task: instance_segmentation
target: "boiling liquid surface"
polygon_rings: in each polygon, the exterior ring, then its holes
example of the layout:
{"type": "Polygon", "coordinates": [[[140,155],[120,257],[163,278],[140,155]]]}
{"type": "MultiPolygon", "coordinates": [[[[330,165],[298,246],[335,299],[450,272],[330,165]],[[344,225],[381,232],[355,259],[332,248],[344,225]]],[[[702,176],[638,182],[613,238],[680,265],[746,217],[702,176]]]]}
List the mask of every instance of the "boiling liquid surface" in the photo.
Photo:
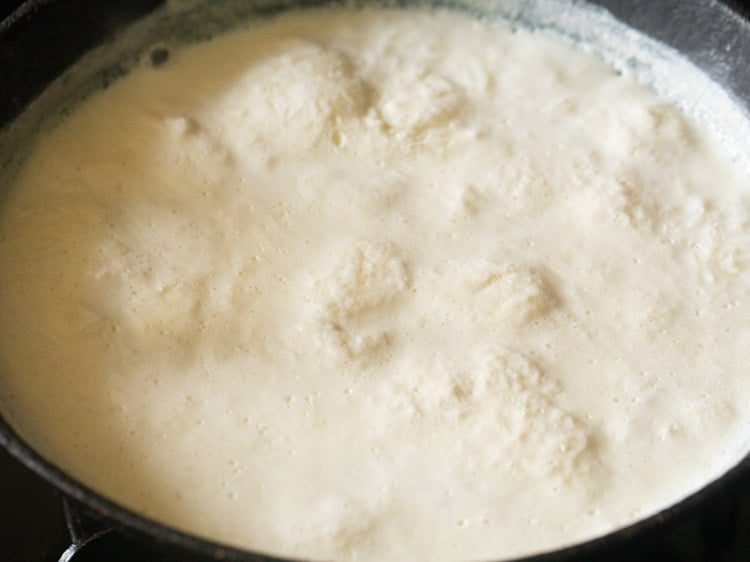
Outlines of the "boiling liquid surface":
{"type": "Polygon", "coordinates": [[[73,476],[140,513],[212,540],[288,556],[365,561],[494,559],[555,548],[605,533],[671,504],[727,469],[741,454],[750,428],[750,345],[748,180],[701,131],[671,105],[593,57],[541,34],[480,22],[453,12],[328,10],[284,15],[174,52],[159,68],[141,68],[92,97],[38,142],[3,204],[0,219],[0,388],[5,409],[26,438],[73,476]]]}

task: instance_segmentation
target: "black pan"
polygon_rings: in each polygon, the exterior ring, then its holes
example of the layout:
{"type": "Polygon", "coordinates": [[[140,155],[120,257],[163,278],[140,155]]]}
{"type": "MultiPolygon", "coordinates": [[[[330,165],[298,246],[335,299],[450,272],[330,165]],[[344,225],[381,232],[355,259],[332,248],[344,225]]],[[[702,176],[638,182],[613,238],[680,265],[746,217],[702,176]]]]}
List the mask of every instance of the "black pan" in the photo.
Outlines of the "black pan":
{"type": "MultiPolygon", "coordinates": [[[[2,93],[0,97],[0,127],[6,126],[19,116],[26,106],[85,52],[103,43],[133,22],[160,7],[166,0],[28,0],[0,24],[0,68],[2,72],[2,93]]],[[[719,2],[714,0],[595,0],[623,22],[675,48],[723,86],[746,110],[750,108],[750,2],[719,2]]],[[[279,559],[232,548],[195,537],[147,519],[108,500],[66,474],[44,459],[22,440],[0,414],[0,443],[12,456],[60,490],[69,498],[68,509],[69,523],[81,522],[80,508],[94,514],[98,521],[91,532],[110,527],[117,529],[156,549],[171,560],[215,560],[274,561],[279,559]]],[[[750,458],[749,454],[724,475],[693,495],[653,516],[604,537],[554,552],[522,559],[527,562],[552,562],[611,559],[628,560],[629,546],[643,543],[662,535],[710,502],[733,493],[738,484],[750,482],[750,458]]],[[[105,84],[118,73],[116,69],[100,78],[105,84]]],[[[8,154],[14,148],[6,146],[1,152],[8,154]]],[[[273,1],[260,1],[273,9],[273,1]]],[[[321,3],[307,0],[306,4],[321,3]]]]}

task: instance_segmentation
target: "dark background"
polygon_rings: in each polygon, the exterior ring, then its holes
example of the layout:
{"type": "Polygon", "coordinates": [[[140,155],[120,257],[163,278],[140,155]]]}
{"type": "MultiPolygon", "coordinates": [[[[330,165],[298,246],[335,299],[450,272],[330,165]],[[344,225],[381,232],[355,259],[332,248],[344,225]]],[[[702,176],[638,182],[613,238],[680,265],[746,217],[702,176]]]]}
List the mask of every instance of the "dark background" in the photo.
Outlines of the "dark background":
{"type": "MultiPolygon", "coordinates": [[[[23,0],[0,0],[0,19],[2,19],[12,12],[15,8],[21,4],[23,0]]],[[[720,0],[730,5],[739,11],[743,12],[746,16],[750,17],[750,0],[720,0]]],[[[130,0],[123,0],[123,2],[127,2],[130,0]]],[[[91,0],[92,3],[97,1],[95,0],[91,0]]]]}
{"type": "MultiPolygon", "coordinates": [[[[745,478],[727,489],[723,495],[706,505],[693,516],[657,537],[638,542],[606,558],[611,562],[750,562],[750,478],[745,478]]],[[[62,514],[62,505],[57,492],[10,457],[4,450],[0,448],[0,562],[56,562],[69,543],[69,538],[62,514]]],[[[128,546],[109,540],[108,551],[81,555],[80,562],[133,560],[143,562],[164,562],[164,556],[148,557],[141,553],[129,552],[128,546]]],[[[4,18],[20,4],[21,0],[0,0],[0,19],[4,18]]],[[[725,1],[750,18],[750,0],[725,1]]],[[[3,69],[0,67],[0,86],[3,82],[3,69]]]]}
{"type": "MultiPolygon", "coordinates": [[[[0,19],[4,19],[9,14],[24,1],[22,0],[0,0],[0,19]]],[[[721,0],[723,3],[728,4],[745,15],[750,18],[750,0],[721,0]]],[[[92,4],[98,0],[91,0],[92,4]]],[[[130,0],[123,0],[123,2],[127,2],[130,0]]]]}

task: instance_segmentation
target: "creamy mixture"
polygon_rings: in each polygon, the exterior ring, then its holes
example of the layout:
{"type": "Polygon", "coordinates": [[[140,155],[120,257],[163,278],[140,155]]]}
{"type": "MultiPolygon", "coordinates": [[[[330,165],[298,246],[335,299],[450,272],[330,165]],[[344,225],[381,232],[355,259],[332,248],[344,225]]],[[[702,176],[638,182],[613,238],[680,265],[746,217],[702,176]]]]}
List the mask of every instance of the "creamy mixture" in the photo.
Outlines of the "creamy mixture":
{"type": "Polygon", "coordinates": [[[201,536],[261,551],[318,559],[369,561],[446,561],[492,559],[549,549],[599,535],[652,513],[690,493],[737,461],[750,434],[749,180],[675,108],[594,58],[539,33],[511,30],[452,13],[341,10],[289,14],[176,51],[161,66],[141,68],[90,99],[39,141],[4,201],[0,221],[0,385],[3,407],[25,438],[72,475],[138,512],[201,536]]]}

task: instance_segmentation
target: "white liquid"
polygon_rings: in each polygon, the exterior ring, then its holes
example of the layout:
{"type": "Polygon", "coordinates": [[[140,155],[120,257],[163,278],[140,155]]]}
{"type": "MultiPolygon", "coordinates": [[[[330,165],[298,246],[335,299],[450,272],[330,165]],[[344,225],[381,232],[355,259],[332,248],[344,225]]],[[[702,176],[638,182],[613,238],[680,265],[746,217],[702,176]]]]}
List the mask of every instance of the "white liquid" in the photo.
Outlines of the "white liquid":
{"type": "Polygon", "coordinates": [[[536,33],[507,31],[453,13],[324,11],[284,16],[174,53],[163,67],[136,71],[90,99],[38,143],[6,200],[0,218],[0,388],[5,408],[27,439],[72,475],[140,513],[199,535],[251,549],[304,558],[366,561],[494,559],[550,549],[602,534],[665,507],[714,478],[739,458],[750,430],[750,364],[749,179],[673,107],[593,58],[536,33]]]}

